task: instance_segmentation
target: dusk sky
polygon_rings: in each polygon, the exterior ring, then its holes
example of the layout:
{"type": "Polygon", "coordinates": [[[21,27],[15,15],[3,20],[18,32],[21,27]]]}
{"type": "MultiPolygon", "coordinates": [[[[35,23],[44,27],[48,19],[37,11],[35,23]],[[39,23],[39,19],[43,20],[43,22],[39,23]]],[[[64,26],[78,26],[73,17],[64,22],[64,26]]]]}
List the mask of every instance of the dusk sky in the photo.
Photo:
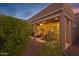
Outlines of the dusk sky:
{"type": "MultiPolygon", "coordinates": [[[[0,3],[0,14],[5,14],[11,16],[13,16],[19,18],[26,19],[26,20],[34,15],[40,11],[48,6],[50,4],[43,3],[35,4],[31,3],[30,4],[28,3],[27,3],[23,4],[25,3],[22,4],[18,3],[20,4],[14,3],[8,3],[10,4],[4,3],[0,3]]],[[[74,12],[74,13],[78,13],[79,11],[79,4],[75,3],[76,4],[70,4],[74,12]]]]}

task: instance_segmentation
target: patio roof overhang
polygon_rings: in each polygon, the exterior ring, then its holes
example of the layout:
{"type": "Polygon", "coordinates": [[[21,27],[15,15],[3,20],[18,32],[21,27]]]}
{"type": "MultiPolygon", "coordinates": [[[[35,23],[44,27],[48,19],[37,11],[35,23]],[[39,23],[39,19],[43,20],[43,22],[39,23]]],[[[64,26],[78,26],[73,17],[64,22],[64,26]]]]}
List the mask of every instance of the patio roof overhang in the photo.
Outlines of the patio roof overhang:
{"type": "Polygon", "coordinates": [[[61,3],[54,3],[52,4],[51,4],[46,8],[41,11],[28,20],[30,23],[35,23],[40,21],[44,21],[45,20],[53,17],[56,16],[60,15],[61,13],[62,12],[69,16],[70,18],[74,19],[74,14],[69,4],[65,3],[67,4],[61,3]]]}

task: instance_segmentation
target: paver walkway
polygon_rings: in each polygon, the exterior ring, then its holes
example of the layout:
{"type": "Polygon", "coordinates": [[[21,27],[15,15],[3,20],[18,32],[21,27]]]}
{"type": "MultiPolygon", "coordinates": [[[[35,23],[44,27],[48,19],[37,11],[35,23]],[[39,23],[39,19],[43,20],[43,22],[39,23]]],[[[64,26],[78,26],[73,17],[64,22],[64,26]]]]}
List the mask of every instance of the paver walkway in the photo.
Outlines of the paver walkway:
{"type": "MultiPolygon", "coordinates": [[[[31,39],[31,41],[30,39],[27,45],[27,47],[25,47],[25,48],[21,54],[19,55],[24,56],[39,56],[39,52],[40,54],[39,50],[43,47],[43,44],[39,42],[38,42],[35,40],[31,39]]],[[[75,40],[73,43],[66,51],[67,56],[79,56],[79,40],[75,40]]]]}
{"type": "Polygon", "coordinates": [[[20,55],[25,56],[37,56],[38,55],[40,50],[43,46],[43,44],[39,42],[38,42],[35,40],[31,39],[31,41],[30,39],[27,45],[27,48],[26,46],[22,54],[20,55]]]}

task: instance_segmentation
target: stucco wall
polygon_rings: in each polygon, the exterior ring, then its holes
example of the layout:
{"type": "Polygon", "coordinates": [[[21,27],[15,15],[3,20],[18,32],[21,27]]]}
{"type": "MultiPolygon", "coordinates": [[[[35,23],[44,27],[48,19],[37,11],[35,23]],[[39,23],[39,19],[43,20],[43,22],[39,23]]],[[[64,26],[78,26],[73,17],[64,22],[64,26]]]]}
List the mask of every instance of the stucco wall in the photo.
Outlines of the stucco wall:
{"type": "Polygon", "coordinates": [[[76,39],[79,39],[79,15],[75,15],[75,26],[74,30],[75,28],[75,32],[76,36],[75,34],[76,39]]]}
{"type": "Polygon", "coordinates": [[[68,4],[63,4],[63,8],[64,8],[63,12],[67,14],[71,21],[71,39],[73,42],[75,38],[76,38],[74,25],[75,20],[75,16],[73,11],[72,10],[70,5],[68,4]]]}

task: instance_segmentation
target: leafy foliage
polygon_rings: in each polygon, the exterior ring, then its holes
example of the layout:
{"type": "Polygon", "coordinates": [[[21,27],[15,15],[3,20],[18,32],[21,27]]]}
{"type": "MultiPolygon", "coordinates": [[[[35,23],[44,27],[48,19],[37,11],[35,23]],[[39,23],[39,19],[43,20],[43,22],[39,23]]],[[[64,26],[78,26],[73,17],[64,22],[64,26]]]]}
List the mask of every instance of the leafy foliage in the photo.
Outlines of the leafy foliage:
{"type": "Polygon", "coordinates": [[[9,55],[15,55],[23,49],[25,44],[26,44],[29,39],[29,35],[31,35],[32,31],[32,25],[27,22],[20,19],[18,19],[14,17],[1,15],[0,18],[0,55],[5,55],[3,54],[7,55],[5,54],[6,52],[8,56],[9,55]]]}
{"type": "Polygon", "coordinates": [[[52,31],[48,31],[47,35],[42,39],[48,42],[50,42],[56,39],[53,38],[53,32],[52,31]]]}
{"type": "Polygon", "coordinates": [[[42,47],[40,51],[40,55],[42,55],[47,56],[45,55],[50,56],[55,56],[53,55],[58,56],[56,55],[60,56],[58,55],[63,55],[63,50],[61,46],[60,45],[60,40],[55,39],[54,40],[52,36],[53,34],[50,30],[50,32],[47,33],[49,34],[45,35],[47,36],[42,39],[46,41],[46,42],[43,47],[42,47]]]}

